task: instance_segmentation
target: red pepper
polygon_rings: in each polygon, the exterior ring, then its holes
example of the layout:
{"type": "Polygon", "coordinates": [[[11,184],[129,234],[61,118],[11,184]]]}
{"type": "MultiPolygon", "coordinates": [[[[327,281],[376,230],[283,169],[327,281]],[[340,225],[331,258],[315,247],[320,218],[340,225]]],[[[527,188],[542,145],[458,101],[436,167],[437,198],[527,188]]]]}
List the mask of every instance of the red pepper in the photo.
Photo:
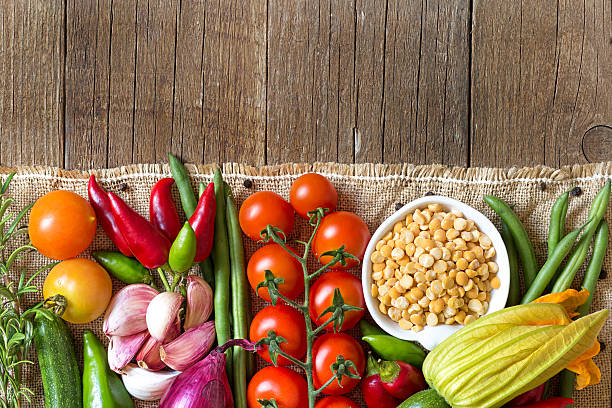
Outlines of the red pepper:
{"type": "Polygon", "coordinates": [[[131,208],[120,198],[111,192],[108,195],[111,205],[113,215],[117,221],[120,230],[134,256],[147,268],[151,269],[159,267],[167,262],[171,243],[161,232],[142,216],[131,208]]]}
{"type": "Polygon", "coordinates": [[[192,216],[190,217],[189,222],[195,232],[196,238],[196,243],[197,247],[194,262],[200,262],[207,258],[211,251],[213,243],[214,227],[216,209],[216,205],[214,189],[214,184],[210,183],[201,195],[197,206],[192,216]]]}
{"type": "Polygon", "coordinates": [[[392,395],[400,400],[404,400],[417,392],[427,388],[425,380],[420,370],[410,364],[400,361],[380,361],[379,364],[380,379],[385,390],[392,395]]]}
{"type": "Polygon", "coordinates": [[[553,398],[537,402],[527,405],[521,406],[521,408],[563,408],[574,403],[574,400],[570,398],[556,397],[553,398]]]}
{"type": "Polygon", "coordinates": [[[108,197],[106,193],[95,180],[95,176],[91,174],[88,185],[88,190],[89,200],[103,229],[107,235],[119,250],[122,253],[127,256],[133,256],[133,255],[126,241],[120,231],[116,221],[113,215],[111,205],[108,197]]]}
{"type": "Polygon", "coordinates": [[[361,389],[364,400],[368,408],[395,408],[401,403],[401,399],[397,399],[385,390],[380,377],[378,364],[372,355],[368,356],[366,373],[363,380],[361,382],[361,389]]]}
{"type": "Polygon", "coordinates": [[[174,178],[163,178],[156,183],[152,189],[150,197],[149,216],[151,223],[167,237],[172,242],[176,237],[182,226],[178,212],[172,196],[171,190],[174,183],[174,178]]]}

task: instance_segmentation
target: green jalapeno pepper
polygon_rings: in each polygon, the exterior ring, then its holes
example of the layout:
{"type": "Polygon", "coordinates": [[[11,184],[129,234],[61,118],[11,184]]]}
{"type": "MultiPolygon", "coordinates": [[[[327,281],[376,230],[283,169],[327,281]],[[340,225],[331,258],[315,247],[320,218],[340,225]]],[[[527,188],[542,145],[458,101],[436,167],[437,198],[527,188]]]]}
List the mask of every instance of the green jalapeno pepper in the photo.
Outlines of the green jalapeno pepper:
{"type": "Polygon", "coordinates": [[[421,368],[426,355],[422,349],[414,343],[396,338],[392,336],[384,334],[370,334],[362,337],[362,340],[369,344],[377,355],[378,354],[383,360],[398,361],[408,363],[416,367],[421,368]]]}
{"type": "Polygon", "coordinates": [[[102,266],[112,275],[123,282],[129,284],[141,283],[150,284],[152,283],[152,278],[148,269],[143,266],[138,260],[126,256],[119,252],[103,251],[93,251],[92,255],[101,266],[102,266]]]}
{"type": "Polygon", "coordinates": [[[106,350],[96,336],[90,330],[85,330],[83,338],[84,340],[84,349],[83,356],[84,360],[83,377],[83,408],[134,408],[134,403],[125,388],[120,378],[108,367],[106,350]]]}
{"type": "Polygon", "coordinates": [[[196,253],[197,246],[196,245],[196,236],[194,231],[189,222],[185,222],[183,226],[179,232],[170,249],[169,256],[169,265],[174,272],[182,273],[188,270],[193,264],[196,253]]]}
{"type": "Polygon", "coordinates": [[[386,334],[382,329],[377,326],[373,324],[372,324],[364,319],[361,319],[359,323],[361,331],[362,336],[379,335],[384,335],[386,334]]]}

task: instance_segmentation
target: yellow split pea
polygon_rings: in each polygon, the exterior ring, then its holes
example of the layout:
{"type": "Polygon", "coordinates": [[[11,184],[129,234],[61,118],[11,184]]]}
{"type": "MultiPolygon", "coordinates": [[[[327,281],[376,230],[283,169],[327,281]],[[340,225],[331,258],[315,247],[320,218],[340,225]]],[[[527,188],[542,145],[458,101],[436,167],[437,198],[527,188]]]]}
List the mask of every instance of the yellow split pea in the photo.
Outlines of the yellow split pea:
{"type": "Polygon", "coordinates": [[[404,221],[397,222],[394,226],[376,245],[376,249],[371,255],[373,283],[370,294],[379,300],[379,310],[398,323],[403,330],[421,331],[425,326],[435,326],[439,324],[468,324],[487,312],[491,296],[491,289],[499,289],[498,266],[493,260],[496,253],[490,238],[478,230],[473,220],[466,219],[462,213],[455,210],[444,212],[439,204],[429,204],[426,208],[418,209],[407,215],[404,221]]]}

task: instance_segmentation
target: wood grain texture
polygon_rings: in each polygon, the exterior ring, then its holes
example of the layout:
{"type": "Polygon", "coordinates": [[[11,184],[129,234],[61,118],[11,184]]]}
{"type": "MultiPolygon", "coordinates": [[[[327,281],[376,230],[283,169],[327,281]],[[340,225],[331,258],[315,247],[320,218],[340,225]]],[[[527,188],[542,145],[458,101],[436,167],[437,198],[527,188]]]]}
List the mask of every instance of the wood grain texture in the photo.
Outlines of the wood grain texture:
{"type": "Polygon", "coordinates": [[[64,124],[63,103],[64,99],[63,88],[64,42],[63,32],[64,23],[64,2],[59,0],[39,1],[0,1],[0,163],[7,165],[30,164],[42,163],[58,166],[63,165],[63,140],[64,124]]]}
{"type": "MultiPolygon", "coordinates": [[[[533,2],[490,2],[475,0],[473,14],[472,107],[471,166],[486,166],[492,161],[501,166],[541,163],[553,166],[587,162],[581,147],[582,136],[593,126],[609,124],[612,120],[612,104],[608,93],[612,86],[610,34],[612,29],[610,3],[591,0],[576,3],[570,0],[533,2]]],[[[600,158],[611,160],[612,151],[600,158]]]]}
{"type": "Polygon", "coordinates": [[[247,2],[232,0],[31,0],[15,2],[0,0],[0,159],[1,165],[42,164],[81,168],[164,161],[170,151],[191,162],[235,161],[257,165],[296,161],[385,162],[439,163],[463,166],[561,165],[612,159],[609,147],[612,124],[612,19],[611,2],[595,1],[546,0],[539,2],[428,0],[405,2],[398,0],[255,0],[247,2]]]}

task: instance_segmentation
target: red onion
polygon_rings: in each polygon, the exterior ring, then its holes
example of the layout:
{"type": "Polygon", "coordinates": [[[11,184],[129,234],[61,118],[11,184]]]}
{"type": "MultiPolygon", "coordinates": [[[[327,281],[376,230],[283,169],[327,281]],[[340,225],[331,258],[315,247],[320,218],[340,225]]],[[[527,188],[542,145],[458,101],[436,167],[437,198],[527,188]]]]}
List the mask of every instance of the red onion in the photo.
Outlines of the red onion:
{"type": "Polygon", "coordinates": [[[256,351],[256,346],[247,340],[239,339],[234,339],[212,350],[204,359],[193,365],[179,375],[165,393],[160,403],[159,408],[233,408],[233,398],[225,370],[226,356],[224,352],[228,347],[239,346],[249,351],[256,351]]]}

